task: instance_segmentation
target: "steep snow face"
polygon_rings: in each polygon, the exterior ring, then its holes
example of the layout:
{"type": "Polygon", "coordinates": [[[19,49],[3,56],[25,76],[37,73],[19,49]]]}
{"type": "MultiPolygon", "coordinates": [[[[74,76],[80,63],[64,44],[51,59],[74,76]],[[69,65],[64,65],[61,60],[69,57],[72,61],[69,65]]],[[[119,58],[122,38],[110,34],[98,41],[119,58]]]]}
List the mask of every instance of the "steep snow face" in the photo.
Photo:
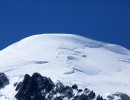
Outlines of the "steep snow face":
{"type": "Polygon", "coordinates": [[[11,100],[15,100],[14,97],[15,91],[13,85],[14,82],[18,82],[23,79],[23,76],[28,73],[30,75],[35,72],[39,72],[40,73],[44,76],[51,77],[52,81],[60,80],[64,83],[68,85],[74,84],[78,84],[81,88],[85,88],[86,87],[90,89],[93,89],[97,94],[101,94],[105,97],[110,93],[119,92],[123,92],[129,94],[130,94],[130,79],[129,81],[130,73],[130,51],[127,49],[118,45],[105,43],[79,36],[70,34],[39,34],[41,35],[36,35],[28,37],[16,43],[15,43],[1,51],[0,52],[0,72],[4,72],[8,77],[10,80],[10,85],[6,86],[5,88],[0,90],[0,94],[3,94],[0,98],[1,100],[5,96],[11,100]],[[7,94],[11,91],[12,91],[11,94],[7,94]]]}

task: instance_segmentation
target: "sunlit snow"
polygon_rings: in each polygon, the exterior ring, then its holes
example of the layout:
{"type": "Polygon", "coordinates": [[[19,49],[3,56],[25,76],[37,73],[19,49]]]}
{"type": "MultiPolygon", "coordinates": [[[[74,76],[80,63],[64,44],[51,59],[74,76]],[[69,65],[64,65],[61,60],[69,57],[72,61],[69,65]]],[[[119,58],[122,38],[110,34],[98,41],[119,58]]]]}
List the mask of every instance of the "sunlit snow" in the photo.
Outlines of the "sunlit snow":
{"type": "Polygon", "coordinates": [[[39,34],[41,35],[36,35],[29,37],[26,38],[16,43],[15,43],[1,51],[0,52],[0,72],[4,72],[8,77],[10,81],[10,84],[5,87],[6,88],[0,90],[0,100],[15,100],[14,95],[16,94],[14,85],[13,84],[22,80],[24,75],[28,73],[30,75],[35,72],[39,72],[44,76],[50,77],[55,83],[58,79],[59,80],[65,84],[69,85],[76,84],[82,88],[86,87],[96,92],[96,94],[101,94],[104,98],[108,94],[116,92],[123,92],[129,94],[130,94],[130,51],[127,49],[118,45],[105,43],[103,42],[96,41],[91,39],[79,36],[70,34],[39,34]]]}

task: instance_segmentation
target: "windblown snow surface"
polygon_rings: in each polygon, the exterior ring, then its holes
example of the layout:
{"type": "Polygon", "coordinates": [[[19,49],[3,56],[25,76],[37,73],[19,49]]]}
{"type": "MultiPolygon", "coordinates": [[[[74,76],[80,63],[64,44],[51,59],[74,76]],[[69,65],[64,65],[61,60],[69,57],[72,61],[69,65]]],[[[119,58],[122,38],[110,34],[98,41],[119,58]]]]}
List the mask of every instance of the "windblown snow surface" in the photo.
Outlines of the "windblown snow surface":
{"type": "Polygon", "coordinates": [[[58,79],[62,82],[67,85],[77,84],[80,88],[84,88],[86,87],[96,92],[96,94],[101,94],[105,99],[108,94],[109,94],[117,92],[121,92],[126,93],[130,96],[130,51],[127,49],[118,45],[105,43],[103,42],[96,41],[91,39],[79,36],[70,34],[38,34],[40,35],[36,35],[28,37],[18,42],[13,44],[5,49],[0,51],[0,72],[4,72],[10,80],[10,84],[5,87],[6,88],[0,89],[0,100],[16,100],[14,96],[16,93],[15,88],[13,84],[22,80],[24,75],[28,73],[28,74],[32,75],[34,72],[38,72],[44,76],[50,77],[55,83],[58,79]],[[7,99],[4,98],[6,97],[7,99]]]}

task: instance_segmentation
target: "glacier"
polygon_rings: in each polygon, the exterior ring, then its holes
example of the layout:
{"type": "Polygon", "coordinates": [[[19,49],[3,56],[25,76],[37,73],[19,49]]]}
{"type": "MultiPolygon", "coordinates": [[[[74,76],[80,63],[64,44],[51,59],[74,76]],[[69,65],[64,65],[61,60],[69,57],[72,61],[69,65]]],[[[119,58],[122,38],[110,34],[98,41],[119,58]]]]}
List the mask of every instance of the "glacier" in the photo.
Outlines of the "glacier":
{"type": "Polygon", "coordinates": [[[23,78],[25,74],[29,74],[31,75],[35,72],[39,72],[41,75],[49,77],[55,82],[59,80],[65,84],[68,85],[77,84],[80,88],[84,88],[86,87],[96,92],[96,94],[100,94],[105,98],[109,95],[116,92],[121,92],[126,93],[130,96],[130,79],[129,81],[130,73],[130,50],[127,49],[119,45],[106,43],[94,40],[84,37],[72,34],[59,34],[53,33],[55,34],[40,34],[31,36],[21,40],[15,43],[0,51],[0,72],[2,72],[6,74],[10,81],[10,84],[8,85],[4,88],[0,89],[0,100],[16,100],[14,97],[15,93],[16,95],[15,87],[12,85],[16,82],[20,82],[23,78]]]}

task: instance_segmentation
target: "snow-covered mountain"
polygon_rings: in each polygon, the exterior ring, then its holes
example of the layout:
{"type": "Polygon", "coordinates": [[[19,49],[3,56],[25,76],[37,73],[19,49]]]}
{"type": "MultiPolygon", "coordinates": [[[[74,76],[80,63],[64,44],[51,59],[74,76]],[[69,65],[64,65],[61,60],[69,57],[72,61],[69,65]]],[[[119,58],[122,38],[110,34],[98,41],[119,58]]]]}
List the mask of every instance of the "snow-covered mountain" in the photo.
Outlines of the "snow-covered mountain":
{"type": "Polygon", "coordinates": [[[13,97],[16,93],[15,88],[13,84],[22,80],[24,75],[28,74],[32,75],[34,72],[38,72],[44,76],[51,77],[51,78],[55,83],[58,79],[59,80],[65,84],[68,85],[77,84],[80,88],[84,88],[86,87],[90,89],[95,91],[97,94],[101,94],[104,98],[105,97],[109,94],[117,92],[121,92],[126,93],[130,96],[130,78],[129,80],[130,74],[130,50],[127,49],[118,45],[101,42],[80,36],[69,34],[38,34],[40,35],[36,35],[28,37],[0,51],[0,72],[1,72],[5,73],[8,77],[10,81],[10,84],[5,87],[6,88],[0,89],[0,100],[6,100],[5,97],[6,95],[7,100],[17,100],[13,97]]]}

